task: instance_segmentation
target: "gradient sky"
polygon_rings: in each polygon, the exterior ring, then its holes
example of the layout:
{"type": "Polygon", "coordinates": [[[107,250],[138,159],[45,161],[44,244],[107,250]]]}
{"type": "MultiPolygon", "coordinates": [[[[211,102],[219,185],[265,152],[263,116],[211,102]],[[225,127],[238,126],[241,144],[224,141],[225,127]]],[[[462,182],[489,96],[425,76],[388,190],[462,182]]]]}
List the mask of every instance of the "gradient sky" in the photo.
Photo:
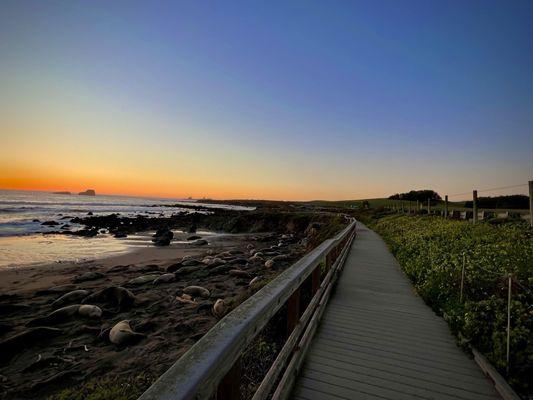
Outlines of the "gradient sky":
{"type": "Polygon", "coordinates": [[[94,188],[100,193],[184,197],[299,199],[346,199],[379,197],[415,188],[432,188],[443,194],[525,183],[533,177],[533,1],[278,1],[255,2],[151,1],[3,1],[0,6],[0,188],[73,191],[94,188]]]}

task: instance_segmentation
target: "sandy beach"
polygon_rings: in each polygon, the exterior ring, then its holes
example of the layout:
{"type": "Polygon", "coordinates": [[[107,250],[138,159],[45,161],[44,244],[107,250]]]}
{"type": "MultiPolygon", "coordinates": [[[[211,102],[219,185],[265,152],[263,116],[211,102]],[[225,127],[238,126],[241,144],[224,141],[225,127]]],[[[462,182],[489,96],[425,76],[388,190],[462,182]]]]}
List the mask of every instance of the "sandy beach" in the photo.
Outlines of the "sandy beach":
{"type": "Polygon", "coordinates": [[[133,391],[142,391],[174,362],[226,313],[288,266],[306,250],[299,242],[302,236],[265,233],[261,234],[221,234],[209,236],[209,245],[197,245],[185,242],[163,247],[137,248],[125,254],[79,263],[58,263],[0,270],[0,388],[5,399],[46,398],[70,389],[102,377],[112,382],[129,382],[133,391]],[[128,320],[138,339],[130,343],[118,344],[110,342],[110,330],[116,323],[128,320]],[[93,318],[76,314],[57,318],[51,316],[54,311],[85,303],[100,308],[101,316],[93,318]],[[132,297],[132,304],[120,304],[120,300],[101,293],[115,287],[124,288],[132,297]],[[85,295],[70,301],[56,302],[62,296],[76,291],[85,295]],[[207,294],[185,294],[191,285],[207,289],[207,294]],[[223,302],[223,311],[214,312],[214,304],[220,298],[223,302]],[[274,258],[273,266],[265,267],[265,261],[274,258]],[[134,283],[139,277],[148,279],[143,283],[134,283]],[[154,285],[156,279],[163,276],[165,281],[154,285]]]}

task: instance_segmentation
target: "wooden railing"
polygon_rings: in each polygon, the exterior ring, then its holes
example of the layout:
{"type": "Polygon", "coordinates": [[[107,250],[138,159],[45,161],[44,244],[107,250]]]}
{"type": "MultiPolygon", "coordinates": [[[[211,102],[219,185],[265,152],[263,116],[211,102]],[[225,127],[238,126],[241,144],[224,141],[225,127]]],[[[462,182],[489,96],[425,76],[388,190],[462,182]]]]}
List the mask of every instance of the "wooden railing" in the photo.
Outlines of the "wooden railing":
{"type": "Polygon", "coordinates": [[[270,398],[275,399],[283,399],[288,396],[325,307],[334,284],[343,266],[356,230],[356,222],[352,219],[347,227],[333,238],[325,241],[286,270],[223,318],[173,365],[141,396],[139,400],[171,400],[200,399],[235,400],[241,398],[240,388],[241,376],[241,357],[245,349],[279,310],[286,304],[287,339],[254,395],[253,400],[270,398]],[[312,297],[304,311],[300,309],[301,286],[307,279],[311,280],[311,289],[312,297]]]}

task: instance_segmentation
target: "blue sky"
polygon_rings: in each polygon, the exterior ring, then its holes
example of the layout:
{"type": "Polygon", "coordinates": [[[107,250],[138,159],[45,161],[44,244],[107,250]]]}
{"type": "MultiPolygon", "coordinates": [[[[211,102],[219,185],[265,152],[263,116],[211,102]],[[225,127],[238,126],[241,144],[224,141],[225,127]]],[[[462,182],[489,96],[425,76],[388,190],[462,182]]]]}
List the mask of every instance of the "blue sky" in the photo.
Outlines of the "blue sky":
{"type": "MultiPolygon", "coordinates": [[[[120,157],[121,165],[134,171],[143,156],[151,163],[146,169],[146,180],[152,179],[158,166],[170,175],[159,182],[162,194],[192,193],[213,196],[289,198],[299,199],[377,197],[412,188],[434,188],[443,194],[523,183],[533,176],[533,1],[474,1],[196,2],[47,2],[3,1],[0,12],[0,102],[10,122],[0,128],[9,145],[9,165],[14,175],[50,168],[49,186],[61,186],[61,167],[52,160],[43,164],[28,155],[44,148],[32,148],[32,142],[54,142],[56,147],[45,147],[51,157],[64,156],[83,143],[84,155],[76,174],[98,182],[88,165],[98,159],[114,171],[114,154],[127,153],[132,157],[120,157]],[[105,161],[99,158],[99,147],[107,146],[105,161]],[[200,190],[192,182],[204,184],[200,190]]],[[[139,189],[125,190],[130,193],[148,194],[139,189]]],[[[115,179],[128,179],[125,173],[115,179]]]]}

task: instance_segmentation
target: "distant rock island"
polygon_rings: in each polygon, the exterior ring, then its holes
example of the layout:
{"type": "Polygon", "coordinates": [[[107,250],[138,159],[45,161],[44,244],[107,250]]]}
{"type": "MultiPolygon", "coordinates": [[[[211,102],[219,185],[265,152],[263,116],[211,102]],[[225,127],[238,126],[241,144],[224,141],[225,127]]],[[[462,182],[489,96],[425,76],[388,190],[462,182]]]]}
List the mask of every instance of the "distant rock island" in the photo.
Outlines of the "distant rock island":
{"type": "Polygon", "coordinates": [[[52,192],[52,194],[58,194],[67,195],[71,195],[71,192],[67,191],[55,191],[57,192],[52,192]]]}
{"type": "Polygon", "coordinates": [[[95,196],[96,194],[94,190],[92,189],[87,189],[87,190],[83,192],[79,192],[79,195],[88,196],[95,196]]]}

